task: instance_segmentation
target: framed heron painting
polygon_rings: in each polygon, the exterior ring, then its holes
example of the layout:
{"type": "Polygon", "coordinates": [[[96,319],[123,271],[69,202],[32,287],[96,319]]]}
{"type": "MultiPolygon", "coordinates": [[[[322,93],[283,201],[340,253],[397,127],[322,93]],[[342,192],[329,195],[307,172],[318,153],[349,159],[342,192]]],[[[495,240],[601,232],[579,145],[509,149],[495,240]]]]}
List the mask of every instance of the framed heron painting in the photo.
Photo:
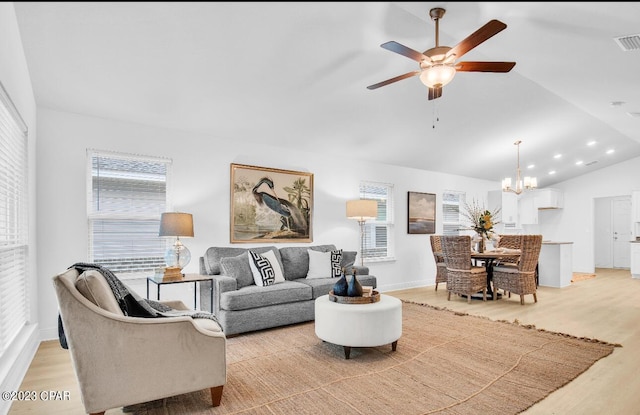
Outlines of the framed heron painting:
{"type": "Polygon", "coordinates": [[[408,234],[435,234],[436,208],[436,195],[431,193],[412,192],[408,192],[408,234]]]}
{"type": "Polygon", "coordinates": [[[313,173],[294,171],[246,165],[231,163],[231,192],[230,243],[257,243],[296,242],[305,243],[312,242],[313,184],[313,173]]]}

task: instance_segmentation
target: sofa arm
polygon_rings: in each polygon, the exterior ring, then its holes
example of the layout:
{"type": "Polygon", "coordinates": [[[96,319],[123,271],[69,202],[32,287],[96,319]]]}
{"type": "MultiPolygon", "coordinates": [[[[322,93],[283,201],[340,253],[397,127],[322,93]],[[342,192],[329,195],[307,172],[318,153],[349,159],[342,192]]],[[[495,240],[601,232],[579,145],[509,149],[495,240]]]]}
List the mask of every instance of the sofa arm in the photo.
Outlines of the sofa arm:
{"type": "Polygon", "coordinates": [[[225,292],[234,291],[238,289],[237,280],[231,277],[223,275],[211,275],[212,279],[211,282],[203,282],[201,286],[200,297],[201,308],[204,310],[212,310],[212,313],[217,316],[219,314],[221,294],[225,292]],[[213,292],[212,294],[214,303],[212,308],[210,303],[209,288],[212,287],[213,292]]]}

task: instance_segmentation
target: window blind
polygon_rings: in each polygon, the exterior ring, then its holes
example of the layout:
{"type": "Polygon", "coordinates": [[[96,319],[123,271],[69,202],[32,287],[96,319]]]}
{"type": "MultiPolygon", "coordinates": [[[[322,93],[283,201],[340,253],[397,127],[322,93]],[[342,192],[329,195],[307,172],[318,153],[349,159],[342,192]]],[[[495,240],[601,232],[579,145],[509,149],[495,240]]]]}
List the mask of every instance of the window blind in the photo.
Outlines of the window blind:
{"type": "Polygon", "coordinates": [[[89,151],[89,187],[88,208],[90,261],[103,266],[115,273],[123,273],[133,277],[138,273],[149,273],[165,265],[164,255],[166,248],[166,241],[158,236],[161,213],[166,212],[167,202],[167,186],[170,167],[170,160],[138,156],[89,151]]]}
{"type": "Polygon", "coordinates": [[[444,191],[443,194],[442,210],[443,216],[443,235],[459,235],[459,230],[462,226],[460,220],[460,208],[464,201],[465,194],[461,192],[451,191],[444,191]]]}
{"type": "Polygon", "coordinates": [[[360,186],[360,195],[361,199],[377,200],[378,204],[377,219],[366,222],[364,228],[364,239],[361,256],[366,259],[382,259],[390,257],[392,253],[391,239],[393,223],[393,216],[392,212],[393,208],[392,185],[383,183],[363,182],[360,186]]]}
{"type": "Polygon", "coordinates": [[[28,173],[27,128],[1,83],[0,85],[0,355],[4,352],[27,322],[28,310],[27,280],[28,272],[28,173]]]}

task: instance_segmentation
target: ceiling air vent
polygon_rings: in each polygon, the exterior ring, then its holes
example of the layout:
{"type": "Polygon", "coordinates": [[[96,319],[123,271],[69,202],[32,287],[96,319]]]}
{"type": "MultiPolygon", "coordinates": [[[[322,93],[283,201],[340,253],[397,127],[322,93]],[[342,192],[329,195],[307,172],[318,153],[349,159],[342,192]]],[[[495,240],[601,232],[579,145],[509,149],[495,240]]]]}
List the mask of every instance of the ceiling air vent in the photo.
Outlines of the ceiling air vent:
{"type": "Polygon", "coordinates": [[[585,166],[589,166],[597,163],[599,161],[595,160],[597,161],[593,161],[586,163],[585,162],[585,166]]]}
{"type": "Polygon", "coordinates": [[[614,39],[619,46],[620,46],[623,51],[640,50],[640,34],[636,34],[632,35],[628,35],[624,36],[616,37],[614,39]]]}

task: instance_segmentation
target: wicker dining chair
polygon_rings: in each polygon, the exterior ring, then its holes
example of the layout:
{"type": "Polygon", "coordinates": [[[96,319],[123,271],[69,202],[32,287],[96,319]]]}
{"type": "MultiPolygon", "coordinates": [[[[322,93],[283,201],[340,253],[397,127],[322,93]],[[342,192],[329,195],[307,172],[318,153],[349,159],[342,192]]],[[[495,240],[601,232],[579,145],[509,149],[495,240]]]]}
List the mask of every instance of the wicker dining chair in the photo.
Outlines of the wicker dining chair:
{"type": "MultiPolygon", "coordinates": [[[[522,243],[522,235],[517,235],[508,234],[504,235],[499,235],[499,239],[496,248],[521,249],[522,243]]],[[[495,265],[510,265],[517,266],[520,258],[518,257],[513,257],[511,258],[503,258],[495,265]]]]}
{"type": "Polygon", "coordinates": [[[483,295],[483,301],[486,301],[487,283],[487,273],[485,267],[472,266],[470,249],[471,243],[470,236],[454,236],[446,235],[441,237],[442,250],[447,270],[447,281],[448,301],[451,297],[451,293],[466,295],[469,304],[471,301],[471,295],[482,291],[483,295]]]}
{"type": "Polygon", "coordinates": [[[436,266],[435,291],[439,290],[438,289],[438,284],[442,282],[447,283],[447,274],[446,265],[443,256],[435,254],[438,253],[442,254],[442,250],[441,235],[430,235],[431,248],[436,266]]]}
{"type": "Polygon", "coordinates": [[[532,294],[535,302],[537,302],[536,285],[536,270],[542,242],[542,235],[522,235],[522,242],[520,259],[516,267],[508,265],[496,266],[493,269],[493,295],[495,301],[498,288],[507,292],[520,295],[520,304],[524,306],[524,295],[532,294]]]}

